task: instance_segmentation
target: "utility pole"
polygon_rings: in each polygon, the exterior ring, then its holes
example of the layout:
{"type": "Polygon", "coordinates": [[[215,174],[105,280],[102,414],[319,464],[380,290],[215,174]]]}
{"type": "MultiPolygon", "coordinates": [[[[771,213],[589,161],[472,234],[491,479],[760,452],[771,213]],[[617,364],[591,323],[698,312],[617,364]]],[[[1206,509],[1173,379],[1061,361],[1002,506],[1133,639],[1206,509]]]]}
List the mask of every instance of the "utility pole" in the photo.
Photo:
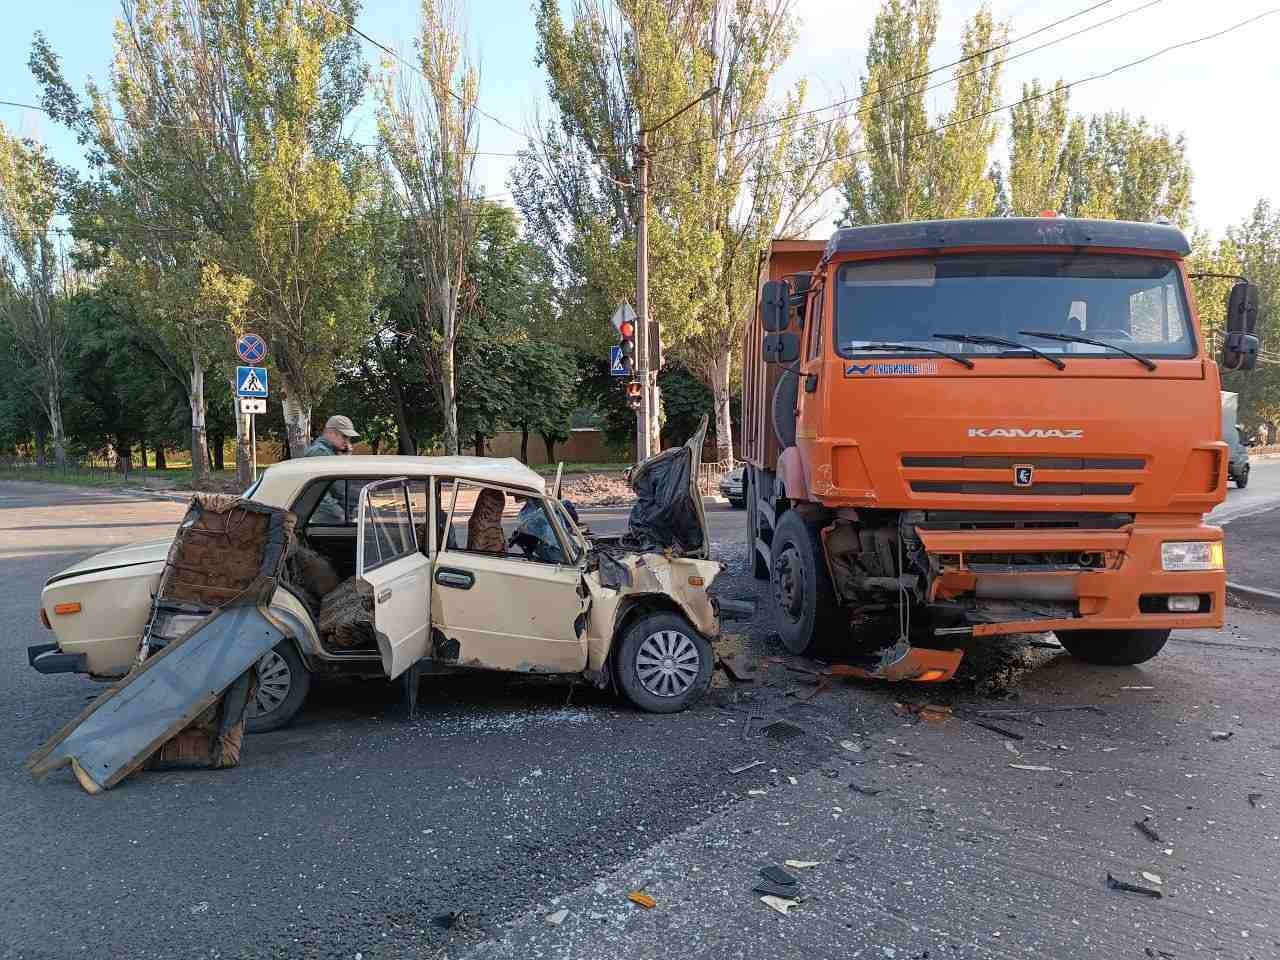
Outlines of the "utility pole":
{"type": "Polygon", "coordinates": [[[637,356],[637,378],[641,385],[641,402],[637,412],[637,460],[641,461],[657,453],[660,447],[659,430],[659,405],[656,368],[651,368],[651,360],[657,367],[656,350],[651,352],[650,335],[654,335],[656,345],[657,333],[650,328],[648,308],[648,214],[649,168],[648,134],[656,131],[719,92],[718,86],[713,86],[669,117],[651,127],[639,129],[636,151],[639,214],[637,228],[637,291],[636,300],[637,322],[636,350],[637,356]]]}

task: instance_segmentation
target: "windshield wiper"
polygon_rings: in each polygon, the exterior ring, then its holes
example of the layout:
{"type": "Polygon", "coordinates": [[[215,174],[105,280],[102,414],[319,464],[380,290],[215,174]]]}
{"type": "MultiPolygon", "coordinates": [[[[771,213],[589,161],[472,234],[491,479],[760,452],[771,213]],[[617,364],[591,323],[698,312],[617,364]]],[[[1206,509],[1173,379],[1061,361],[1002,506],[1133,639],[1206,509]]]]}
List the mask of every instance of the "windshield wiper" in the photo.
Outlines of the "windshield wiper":
{"type": "Polygon", "coordinates": [[[986,345],[1001,345],[1028,352],[1051,363],[1059,370],[1065,369],[1065,363],[1059,359],[1041,351],[1034,347],[1009,339],[997,336],[944,333],[935,332],[932,338],[942,340],[950,340],[955,342],[986,345]]]}
{"type": "Polygon", "coordinates": [[[844,349],[854,353],[861,352],[883,351],[924,353],[943,357],[954,361],[970,369],[974,368],[973,362],[957,354],[925,347],[892,343],[875,343],[860,345],[847,345],[844,349]]]}
{"type": "Polygon", "coordinates": [[[1022,330],[1018,332],[1023,335],[1062,342],[1069,342],[1089,344],[1114,350],[1137,361],[1149,370],[1156,370],[1157,364],[1148,358],[1113,343],[1070,334],[1062,334],[1050,332],[1022,330]]]}

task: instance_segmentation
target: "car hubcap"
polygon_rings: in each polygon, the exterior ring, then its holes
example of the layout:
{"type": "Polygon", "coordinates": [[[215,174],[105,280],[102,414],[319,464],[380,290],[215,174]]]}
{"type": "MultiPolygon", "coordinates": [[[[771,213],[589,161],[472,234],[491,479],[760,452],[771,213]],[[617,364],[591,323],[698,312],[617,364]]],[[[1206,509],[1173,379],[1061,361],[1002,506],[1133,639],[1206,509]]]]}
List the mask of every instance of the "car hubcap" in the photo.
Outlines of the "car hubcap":
{"type": "Polygon", "coordinates": [[[674,697],[684,693],[695,683],[700,667],[700,656],[697,647],[689,637],[679,631],[667,630],[650,635],[642,642],[637,652],[636,661],[637,673],[642,685],[648,692],[661,697],[674,697]]]}
{"type": "Polygon", "coordinates": [[[803,567],[794,546],[788,545],[779,555],[775,564],[774,591],[778,607],[793,621],[798,621],[802,614],[804,591],[803,567]]]}
{"type": "Polygon", "coordinates": [[[277,709],[288,697],[292,683],[291,669],[288,662],[273,649],[263,656],[257,663],[258,683],[254,699],[248,706],[247,715],[251,718],[261,717],[277,709]]]}

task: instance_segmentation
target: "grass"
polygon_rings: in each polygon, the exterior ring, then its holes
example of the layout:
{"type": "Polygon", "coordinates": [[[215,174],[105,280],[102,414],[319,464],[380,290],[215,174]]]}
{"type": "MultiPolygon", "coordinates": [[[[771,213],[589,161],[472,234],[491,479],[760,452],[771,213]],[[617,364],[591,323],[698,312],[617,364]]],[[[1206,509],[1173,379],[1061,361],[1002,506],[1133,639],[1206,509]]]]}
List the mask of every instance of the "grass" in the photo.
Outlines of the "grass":
{"type": "MultiPolygon", "coordinates": [[[[151,469],[130,471],[127,477],[106,468],[79,469],[71,468],[60,470],[56,466],[38,467],[0,467],[0,479],[33,482],[43,482],[95,488],[134,488],[146,486],[146,479],[163,479],[167,482],[162,489],[192,490],[192,470],[189,465],[164,470],[151,469]]],[[[220,483],[234,481],[235,471],[210,471],[209,477],[220,483]]]]}

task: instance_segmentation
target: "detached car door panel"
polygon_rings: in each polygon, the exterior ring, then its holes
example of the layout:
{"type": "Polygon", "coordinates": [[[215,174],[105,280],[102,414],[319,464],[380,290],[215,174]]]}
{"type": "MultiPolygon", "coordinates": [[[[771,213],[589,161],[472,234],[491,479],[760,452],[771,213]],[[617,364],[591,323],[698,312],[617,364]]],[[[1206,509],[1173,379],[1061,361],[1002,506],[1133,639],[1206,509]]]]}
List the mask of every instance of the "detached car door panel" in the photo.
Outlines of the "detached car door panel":
{"type": "Polygon", "coordinates": [[[374,630],[385,673],[393,680],[426,655],[429,646],[431,593],[430,560],[419,549],[416,529],[419,518],[413,516],[407,480],[399,478],[368,485],[360,494],[357,552],[357,578],[372,597],[374,630]]]}

